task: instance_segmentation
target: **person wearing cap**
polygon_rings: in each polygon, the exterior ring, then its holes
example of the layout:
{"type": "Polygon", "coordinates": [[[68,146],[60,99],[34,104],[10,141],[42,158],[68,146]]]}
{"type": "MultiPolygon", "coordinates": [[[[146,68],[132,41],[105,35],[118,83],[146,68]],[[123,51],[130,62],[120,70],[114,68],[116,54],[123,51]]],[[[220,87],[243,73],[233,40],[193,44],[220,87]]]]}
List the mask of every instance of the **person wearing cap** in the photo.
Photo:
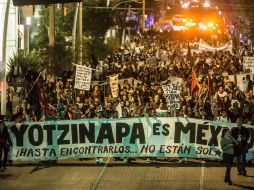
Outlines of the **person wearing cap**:
{"type": "Polygon", "coordinates": [[[6,168],[7,159],[8,151],[8,140],[7,142],[8,132],[7,127],[5,125],[2,119],[0,121],[0,172],[3,172],[6,168]],[[4,156],[1,155],[5,154],[4,155],[4,156]],[[3,161],[2,159],[3,156],[3,161]]]}

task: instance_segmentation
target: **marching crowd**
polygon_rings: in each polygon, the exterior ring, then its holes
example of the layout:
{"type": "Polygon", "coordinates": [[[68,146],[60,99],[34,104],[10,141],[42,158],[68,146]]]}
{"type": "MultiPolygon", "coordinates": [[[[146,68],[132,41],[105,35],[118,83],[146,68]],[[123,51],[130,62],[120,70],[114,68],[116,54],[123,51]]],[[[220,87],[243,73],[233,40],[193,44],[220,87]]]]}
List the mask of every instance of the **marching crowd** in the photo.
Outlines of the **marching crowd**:
{"type": "Polygon", "coordinates": [[[52,119],[73,119],[102,117],[107,118],[118,117],[116,108],[120,103],[122,112],[120,116],[125,117],[152,116],[184,116],[192,118],[199,118],[213,120],[223,120],[232,122],[236,122],[236,118],[242,117],[244,124],[254,124],[254,100],[252,75],[248,74],[244,75],[241,80],[230,80],[229,75],[236,75],[243,72],[243,55],[250,54],[246,51],[232,53],[228,51],[222,51],[195,53],[188,47],[187,42],[170,41],[162,34],[151,33],[143,36],[133,38],[131,42],[125,44],[112,55],[103,60],[99,60],[96,64],[87,65],[94,67],[92,78],[91,91],[86,91],[74,89],[74,72],[70,79],[44,80],[40,80],[33,87],[39,86],[38,97],[30,91],[26,98],[23,97],[23,102],[12,110],[12,101],[13,93],[11,89],[8,91],[7,106],[8,113],[14,120],[33,121],[52,119]],[[180,84],[180,109],[172,110],[168,112],[167,103],[163,93],[162,85],[175,82],[177,80],[180,84]],[[119,87],[119,91],[118,98],[112,98],[109,84],[102,81],[107,81],[108,77],[117,74],[124,82],[119,87]],[[191,87],[192,82],[192,69],[197,76],[199,81],[193,93],[191,87]],[[131,77],[135,79],[135,83],[125,80],[131,77]],[[184,48],[188,49],[187,53],[183,53],[184,48]]]}
{"type": "MultiPolygon", "coordinates": [[[[252,75],[244,71],[243,64],[243,56],[246,55],[252,56],[252,52],[246,49],[242,51],[204,51],[198,54],[189,47],[190,42],[176,41],[167,38],[166,34],[158,33],[148,33],[145,35],[133,37],[131,41],[123,45],[116,51],[103,60],[94,61],[88,66],[93,67],[91,91],[86,91],[74,89],[74,72],[69,80],[66,78],[59,79],[52,81],[39,76],[43,80],[36,80],[32,89],[20,105],[17,105],[13,111],[12,108],[13,90],[9,89],[7,93],[7,110],[11,120],[20,122],[25,121],[39,121],[55,119],[64,120],[72,120],[84,118],[98,118],[139,117],[174,116],[214,120],[225,122],[240,123],[236,118],[241,118],[241,123],[254,125],[254,100],[252,75]],[[177,81],[180,85],[180,104],[179,109],[168,109],[167,104],[162,87],[163,84],[176,83],[177,81]],[[108,77],[113,75],[118,75],[123,82],[119,87],[119,93],[117,98],[111,97],[110,85],[107,81],[108,77]],[[246,73],[241,80],[230,79],[229,75],[236,75],[241,73],[246,73]],[[193,72],[195,73],[198,79],[197,85],[192,90],[193,72]],[[135,83],[127,80],[129,78],[135,79],[135,83]],[[39,96],[34,95],[35,91],[39,96]]],[[[227,157],[229,161],[226,180],[228,184],[230,180],[229,174],[232,159],[227,157]]],[[[246,171],[239,169],[239,174],[246,174],[246,171]]],[[[227,137],[231,134],[223,134],[227,137]]]]}

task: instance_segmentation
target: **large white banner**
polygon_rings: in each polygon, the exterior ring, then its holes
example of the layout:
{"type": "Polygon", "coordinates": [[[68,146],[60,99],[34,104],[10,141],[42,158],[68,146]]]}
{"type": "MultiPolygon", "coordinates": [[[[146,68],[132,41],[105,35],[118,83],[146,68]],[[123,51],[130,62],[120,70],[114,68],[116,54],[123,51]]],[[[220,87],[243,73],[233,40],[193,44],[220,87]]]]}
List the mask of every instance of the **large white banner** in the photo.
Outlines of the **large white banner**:
{"type": "MultiPolygon", "coordinates": [[[[67,120],[61,121],[33,122],[28,122],[20,124],[11,123],[7,124],[9,133],[8,139],[10,146],[9,159],[14,160],[52,160],[72,158],[101,157],[178,157],[203,158],[214,160],[218,160],[222,159],[222,150],[220,144],[222,131],[226,128],[231,129],[237,125],[234,123],[222,123],[211,121],[197,119],[174,117],[159,117],[155,118],[143,117],[138,117],[134,118],[100,119],[67,120]]],[[[253,159],[254,147],[253,148],[254,138],[254,127],[246,125],[250,135],[248,142],[248,147],[247,160],[253,159]]]]}
{"type": "Polygon", "coordinates": [[[210,45],[201,39],[199,43],[199,50],[208,51],[220,51],[218,50],[230,51],[231,53],[233,45],[233,44],[232,40],[224,45],[220,47],[214,47],[210,45]]]}
{"type": "Polygon", "coordinates": [[[76,65],[76,69],[75,84],[74,88],[77,89],[89,91],[90,89],[91,80],[92,72],[92,68],[91,68],[84,66],[80,65],[76,65]]]}
{"type": "Polygon", "coordinates": [[[109,77],[111,90],[112,96],[113,98],[117,98],[118,96],[119,91],[118,84],[118,75],[114,75],[116,76],[111,76],[109,77]]]}
{"type": "MultiPolygon", "coordinates": [[[[233,44],[232,40],[229,42],[220,47],[214,47],[210,45],[201,39],[199,42],[191,43],[190,44],[191,52],[194,53],[192,52],[198,53],[202,53],[204,51],[213,51],[211,52],[223,50],[226,51],[230,51],[232,53],[233,44]]],[[[187,55],[188,49],[183,49],[183,53],[187,55]]]]}

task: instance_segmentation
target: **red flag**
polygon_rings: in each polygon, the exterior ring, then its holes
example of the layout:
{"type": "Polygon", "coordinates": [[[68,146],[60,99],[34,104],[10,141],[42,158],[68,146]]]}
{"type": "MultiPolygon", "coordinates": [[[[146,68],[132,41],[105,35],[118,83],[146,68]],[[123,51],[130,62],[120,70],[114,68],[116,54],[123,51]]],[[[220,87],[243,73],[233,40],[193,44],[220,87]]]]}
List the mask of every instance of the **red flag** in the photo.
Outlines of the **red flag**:
{"type": "Polygon", "coordinates": [[[42,108],[45,114],[46,112],[48,115],[49,111],[49,105],[47,100],[46,95],[44,91],[45,90],[41,88],[39,91],[39,101],[42,108]]]}
{"type": "Polygon", "coordinates": [[[191,90],[191,96],[198,85],[199,83],[199,82],[196,76],[194,69],[192,69],[192,77],[191,90]]]}

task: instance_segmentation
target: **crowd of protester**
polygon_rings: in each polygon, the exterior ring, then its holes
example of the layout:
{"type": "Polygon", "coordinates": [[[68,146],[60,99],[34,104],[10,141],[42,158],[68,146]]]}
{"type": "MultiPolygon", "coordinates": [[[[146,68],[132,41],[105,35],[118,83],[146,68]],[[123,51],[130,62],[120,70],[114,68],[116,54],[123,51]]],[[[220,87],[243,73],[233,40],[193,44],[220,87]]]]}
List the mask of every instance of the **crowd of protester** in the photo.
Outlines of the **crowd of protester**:
{"type": "Polygon", "coordinates": [[[74,89],[75,74],[69,79],[64,78],[55,80],[35,80],[39,84],[34,84],[32,88],[39,85],[38,97],[31,96],[32,91],[28,91],[25,97],[31,97],[27,98],[22,97],[22,103],[12,110],[12,101],[13,93],[11,89],[8,90],[7,99],[7,106],[8,114],[12,115],[14,120],[35,121],[53,119],[66,119],[70,120],[84,118],[106,118],[119,117],[116,108],[120,103],[122,111],[122,117],[156,116],[160,116],[161,110],[168,110],[161,85],[169,83],[176,79],[181,79],[180,98],[180,109],[168,111],[166,116],[183,116],[193,118],[197,118],[235,122],[238,117],[242,116],[244,124],[254,124],[254,101],[252,76],[248,74],[240,81],[235,82],[226,75],[234,75],[243,72],[243,55],[246,55],[246,51],[238,52],[222,51],[195,53],[188,49],[187,53],[182,52],[184,48],[188,48],[187,42],[172,41],[164,35],[160,33],[151,33],[149,34],[135,37],[112,54],[103,60],[99,60],[95,65],[87,65],[94,67],[92,78],[92,83],[90,91],[86,91],[74,89]],[[123,84],[119,86],[119,94],[118,98],[112,98],[109,84],[102,81],[108,81],[108,76],[118,74],[119,78],[124,80],[123,84]],[[192,79],[192,68],[198,77],[199,81],[196,92],[191,95],[190,90],[192,79]],[[136,85],[125,80],[131,77],[137,81],[136,85]],[[36,100],[39,104],[35,105],[36,100]]]}
{"type": "Polygon", "coordinates": [[[232,80],[227,76],[234,75],[245,72],[243,68],[243,56],[246,55],[252,56],[252,52],[247,50],[241,51],[216,51],[212,52],[206,51],[199,53],[192,51],[187,41],[173,41],[164,34],[158,33],[148,33],[145,35],[133,37],[131,41],[122,45],[114,54],[107,56],[107,59],[91,62],[88,66],[93,68],[91,90],[89,91],[74,89],[75,73],[74,71],[70,78],[62,77],[55,80],[48,80],[40,74],[34,78],[30,89],[25,89],[26,94],[19,93],[20,97],[20,104],[13,109],[13,96],[17,92],[10,87],[7,91],[7,113],[9,119],[17,122],[32,121],[57,120],[73,120],[85,118],[117,118],[120,116],[124,118],[133,117],[139,117],[174,116],[194,118],[209,120],[216,120],[222,122],[236,122],[237,118],[241,118],[243,124],[254,124],[254,100],[252,75],[248,72],[240,81],[232,80]],[[168,109],[166,100],[163,92],[162,85],[175,82],[176,81],[180,82],[180,105],[179,109],[168,109]],[[116,73],[123,82],[119,86],[119,93],[117,98],[112,97],[108,80],[109,76],[116,75],[116,73]],[[192,74],[193,70],[198,77],[199,82],[194,92],[191,92],[192,74]],[[119,114],[119,106],[121,113],[119,114]]]}

